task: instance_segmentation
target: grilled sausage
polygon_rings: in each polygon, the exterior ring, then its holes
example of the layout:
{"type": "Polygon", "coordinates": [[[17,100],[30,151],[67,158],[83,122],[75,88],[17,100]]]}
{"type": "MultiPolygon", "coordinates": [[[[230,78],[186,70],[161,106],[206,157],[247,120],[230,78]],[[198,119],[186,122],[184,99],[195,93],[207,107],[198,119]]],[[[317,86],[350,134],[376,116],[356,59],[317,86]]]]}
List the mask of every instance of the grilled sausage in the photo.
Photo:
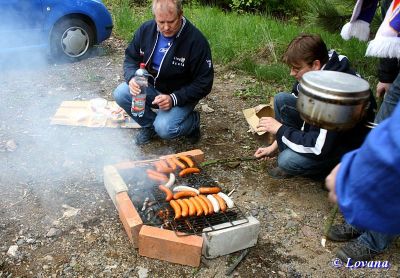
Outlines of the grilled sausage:
{"type": "Polygon", "coordinates": [[[193,161],[187,156],[183,155],[181,155],[177,157],[179,158],[179,159],[183,161],[187,164],[189,168],[193,168],[195,165],[193,161]]]}
{"type": "Polygon", "coordinates": [[[218,202],[220,208],[222,212],[225,212],[227,208],[225,201],[218,195],[217,194],[213,194],[213,196],[218,202]]]}
{"type": "Polygon", "coordinates": [[[185,197],[194,197],[198,195],[195,192],[191,191],[181,191],[179,192],[178,192],[174,194],[173,193],[173,197],[175,200],[178,199],[185,197]]]}
{"type": "Polygon", "coordinates": [[[167,163],[163,160],[158,160],[160,161],[157,161],[153,163],[156,168],[157,173],[158,172],[165,173],[170,173],[174,171],[173,169],[169,167],[167,163]]]}
{"type": "Polygon", "coordinates": [[[194,203],[193,203],[188,199],[182,199],[182,201],[184,201],[188,206],[189,210],[188,214],[190,215],[188,216],[192,216],[196,214],[196,209],[194,203]]]}
{"type": "Polygon", "coordinates": [[[213,195],[207,195],[207,199],[209,199],[213,206],[213,209],[215,213],[217,213],[221,210],[220,209],[217,199],[214,197],[213,196],[213,195]]]}
{"type": "Polygon", "coordinates": [[[200,194],[215,194],[221,191],[221,188],[217,187],[200,187],[199,190],[200,194]]]}
{"type": "Polygon", "coordinates": [[[221,197],[225,202],[228,208],[233,208],[234,204],[234,203],[230,197],[225,194],[221,192],[217,193],[217,195],[221,197]]]}
{"type": "Polygon", "coordinates": [[[182,177],[184,177],[190,174],[195,174],[200,173],[200,169],[196,168],[187,168],[185,169],[184,169],[179,172],[179,176],[182,177]]]}
{"type": "Polygon", "coordinates": [[[175,215],[174,219],[179,219],[181,216],[181,208],[179,204],[174,200],[171,200],[170,203],[171,206],[174,210],[175,215]]]}
{"type": "Polygon", "coordinates": [[[196,193],[198,196],[199,192],[196,188],[195,188],[187,186],[180,185],[182,186],[175,186],[173,189],[174,192],[187,191],[192,191],[196,193]]]}
{"type": "Polygon", "coordinates": [[[164,185],[169,188],[174,184],[176,179],[174,174],[172,173],[170,173],[169,179],[167,183],[164,185]]]}
{"type": "Polygon", "coordinates": [[[189,208],[187,204],[180,199],[178,199],[177,202],[180,205],[181,209],[181,213],[182,217],[184,217],[188,216],[188,214],[189,208]]]}
{"type": "Polygon", "coordinates": [[[175,164],[171,157],[170,157],[166,159],[166,161],[169,167],[175,171],[177,167],[176,162],[175,164]]]}
{"type": "Polygon", "coordinates": [[[146,171],[149,178],[155,181],[161,182],[164,183],[168,181],[168,177],[164,174],[151,169],[147,169],[146,171]]]}
{"type": "Polygon", "coordinates": [[[159,185],[159,189],[165,193],[166,194],[166,198],[165,199],[167,202],[171,200],[172,200],[173,196],[173,194],[171,190],[167,187],[164,185],[159,185]]]}
{"type": "Polygon", "coordinates": [[[214,212],[213,206],[210,200],[204,195],[199,195],[199,196],[207,205],[208,209],[208,213],[211,214],[214,212]]]}
{"type": "Polygon", "coordinates": [[[196,197],[192,197],[191,196],[190,201],[192,201],[195,206],[197,214],[195,215],[199,216],[203,214],[203,210],[201,204],[194,198],[196,197]]]}
{"type": "Polygon", "coordinates": [[[205,204],[204,200],[197,196],[193,198],[195,198],[195,200],[197,200],[199,202],[204,212],[204,215],[208,215],[209,213],[208,207],[206,203],[205,204]]]}
{"type": "Polygon", "coordinates": [[[170,158],[172,159],[172,160],[177,166],[178,167],[181,169],[185,169],[186,167],[186,165],[177,159],[178,158],[174,156],[170,158]]]}

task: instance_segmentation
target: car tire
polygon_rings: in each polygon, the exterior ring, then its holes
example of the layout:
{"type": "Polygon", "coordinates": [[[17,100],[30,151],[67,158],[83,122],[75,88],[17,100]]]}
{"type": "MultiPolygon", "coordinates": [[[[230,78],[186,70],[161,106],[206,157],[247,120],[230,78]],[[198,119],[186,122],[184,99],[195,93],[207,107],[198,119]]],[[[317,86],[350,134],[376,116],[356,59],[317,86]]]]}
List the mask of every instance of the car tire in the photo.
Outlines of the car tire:
{"type": "Polygon", "coordinates": [[[75,18],[67,19],[60,22],[55,25],[51,34],[50,39],[50,50],[52,58],[58,60],[73,61],[77,61],[86,58],[89,54],[91,49],[94,44],[94,32],[90,26],[82,20],[75,18]]]}

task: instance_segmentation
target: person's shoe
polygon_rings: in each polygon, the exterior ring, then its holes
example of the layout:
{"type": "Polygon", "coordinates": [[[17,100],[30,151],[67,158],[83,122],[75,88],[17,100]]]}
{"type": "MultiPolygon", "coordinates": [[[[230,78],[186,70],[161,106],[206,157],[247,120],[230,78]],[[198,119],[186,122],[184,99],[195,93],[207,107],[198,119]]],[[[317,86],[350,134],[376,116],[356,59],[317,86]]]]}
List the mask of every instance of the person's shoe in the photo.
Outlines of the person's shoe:
{"type": "Polygon", "coordinates": [[[199,141],[201,137],[200,126],[197,126],[190,134],[186,136],[187,139],[190,144],[195,144],[199,141]]]}
{"type": "Polygon", "coordinates": [[[141,128],[135,139],[135,143],[138,145],[144,145],[150,143],[152,139],[156,136],[156,133],[154,129],[152,128],[141,128]]]}
{"type": "Polygon", "coordinates": [[[365,245],[356,240],[346,244],[345,246],[340,248],[337,252],[336,254],[338,258],[342,260],[342,262],[346,262],[349,258],[353,261],[356,261],[373,260],[371,259],[380,253],[369,248],[365,245]]]}
{"type": "Polygon", "coordinates": [[[359,237],[362,234],[350,225],[346,223],[345,223],[341,225],[335,225],[331,227],[327,235],[327,237],[329,240],[341,242],[346,241],[359,237]]]}
{"type": "Polygon", "coordinates": [[[284,179],[293,177],[294,176],[290,174],[285,171],[281,168],[280,167],[277,167],[267,170],[268,174],[273,178],[278,179],[284,179]]]}

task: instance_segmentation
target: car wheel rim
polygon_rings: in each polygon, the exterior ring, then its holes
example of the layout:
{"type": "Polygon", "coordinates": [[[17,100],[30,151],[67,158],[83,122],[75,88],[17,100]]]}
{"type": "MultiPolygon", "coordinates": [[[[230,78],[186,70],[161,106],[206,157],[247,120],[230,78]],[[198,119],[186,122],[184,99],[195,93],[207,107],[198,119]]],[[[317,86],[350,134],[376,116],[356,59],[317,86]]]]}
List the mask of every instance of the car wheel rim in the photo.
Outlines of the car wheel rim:
{"type": "Polygon", "coordinates": [[[89,47],[89,36],[87,32],[83,29],[78,27],[71,27],[65,31],[61,39],[61,43],[62,47],[64,53],[70,57],[76,58],[77,57],[81,56],[86,53],[86,52],[89,47]]]}

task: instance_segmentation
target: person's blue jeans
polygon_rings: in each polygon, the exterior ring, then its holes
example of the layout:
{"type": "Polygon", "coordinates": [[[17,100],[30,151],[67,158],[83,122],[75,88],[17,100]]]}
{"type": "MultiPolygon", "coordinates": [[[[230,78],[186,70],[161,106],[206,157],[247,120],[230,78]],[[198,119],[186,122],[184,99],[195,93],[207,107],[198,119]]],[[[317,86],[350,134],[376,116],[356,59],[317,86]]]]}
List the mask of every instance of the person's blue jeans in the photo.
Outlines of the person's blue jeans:
{"type": "MultiPolygon", "coordinates": [[[[296,152],[287,147],[278,154],[278,166],[291,175],[300,176],[310,176],[319,177],[324,176],[339,162],[339,158],[334,158],[322,160],[315,159],[309,156],[302,154],[296,152]]],[[[275,95],[274,100],[275,119],[284,125],[292,127],[296,129],[301,130],[304,122],[301,118],[296,106],[297,99],[293,94],[282,92],[275,95]]]]}
{"type": "Polygon", "coordinates": [[[397,237],[399,235],[392,235],[380,233],[372,231],[364,230],[354,227],[352,227],[362,234],[357,238],[358,242],[377,252],[381,252],[387,248],[397,237]]]}
{"type": "Polygon", "coordinates": [[[170,140],[182,136],[186,136],[193,132],[197,128],[199,127],[200,121],[199,113],[194,111],[196,104],[191,104],[180,107],[181,106],[176,106],[167,111],[162,110],[158,110],[158,112],[154,112],[151,108],[157,108],[151,104],[156,96],[160,93],[152,87],[148,87],[146,90],[146,98],[145,111],[143,117],[136,117],[131,114],[132,96],[130,93],[129,87],[126,83],[122,83],[114,90],[113,95],[117,104],[127,112],[129,116],[133,118],[141,127],[148,128],[154,128],[154,129],[160,138],[170,140]]]}
{"type": "Polygon", "coordinates": [[[398,75],[386,94],[384,95],[384,99],[377,114],[375,118],[375,123],[377,123],[378,124],[391,115],[400,99],[400,74],[398,74],[398,75]]]}

